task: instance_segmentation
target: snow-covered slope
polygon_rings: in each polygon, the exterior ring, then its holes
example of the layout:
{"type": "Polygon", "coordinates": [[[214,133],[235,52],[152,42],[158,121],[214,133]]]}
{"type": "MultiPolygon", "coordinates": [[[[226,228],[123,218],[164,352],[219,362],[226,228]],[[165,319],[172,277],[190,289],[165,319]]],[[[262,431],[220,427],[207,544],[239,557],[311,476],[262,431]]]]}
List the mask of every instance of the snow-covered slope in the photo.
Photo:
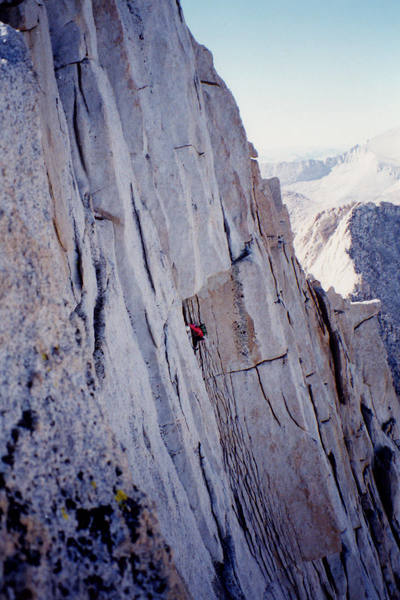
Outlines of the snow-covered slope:
{"type": "MultiPolygon", "coordinates": [[[[284,197],[290,211],[298,210],[300,202],[304,216],[319,210],[324,210],[345,205],[354,202],[372,202],[377,203],[384,201],[400,204],[400,127],[391,130],[361,145],[356,146],[342,155],[328,160],[323,163],[329,172],[321,178],[320,173],[311,174],[306,182],[303,170],[291,183],[284,186],[284,197]]],[[[291,173],[295,173],[298,163],[293,163],[291,173]]],[[[274,174],[280,178],[281,174],[278,169],[274,174]]],[[[296,218],[294,228],[298,227],[296,218]]]]}
{"type": "MultiPolygon", "coordinates": [[[[374,138],[364,144],[356,146],[346,153],[322,163],[329,171],[323,178],[316,173],[311,180],[305,181],[304,166],[297,163],[284,166],[281,171],[285,181],[291,174],[290,183],[283,186],[283,197],[288,209],[295,234],[294,243],[297,254],[306,272],[311,273],[327,288],[333,286],[338,293],[360,299],[382,298],[381,330],[388,352],[398,391],[400,391],[400,355],[397,348],[400,331],[396,299],[400,292],[399,270],[400,260],[400,251],[396,246],[398,223],[400,212],[400,126],[374,138]],[[359,244],[355,247],[354,240],[358,237],[355,223],[362,223],[364,241],[361,258],[359,244]],[[396,284],[389,287],[384,283],[389,277],[396,284]],[[377,226],[377,220],[382,219],[382,226],[377,226]]],[[[280,175],[278,164],[275,172],[280,175]]]]}

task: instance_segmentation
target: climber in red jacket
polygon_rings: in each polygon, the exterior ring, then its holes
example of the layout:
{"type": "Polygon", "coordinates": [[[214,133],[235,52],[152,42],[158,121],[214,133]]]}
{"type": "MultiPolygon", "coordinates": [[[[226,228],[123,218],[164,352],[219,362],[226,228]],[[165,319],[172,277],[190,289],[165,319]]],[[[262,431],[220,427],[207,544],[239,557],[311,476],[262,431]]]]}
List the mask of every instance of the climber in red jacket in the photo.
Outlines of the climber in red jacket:
{"type": "Polygon", "coordinates": [[[201,324],[200,326],[197,326],[191,323],[190,322],[189,327],[192,335],[192,339],[194,348],[195,350],[197,347],[198,342],[203,341],[206,333],[205,326],[201,324]]]}

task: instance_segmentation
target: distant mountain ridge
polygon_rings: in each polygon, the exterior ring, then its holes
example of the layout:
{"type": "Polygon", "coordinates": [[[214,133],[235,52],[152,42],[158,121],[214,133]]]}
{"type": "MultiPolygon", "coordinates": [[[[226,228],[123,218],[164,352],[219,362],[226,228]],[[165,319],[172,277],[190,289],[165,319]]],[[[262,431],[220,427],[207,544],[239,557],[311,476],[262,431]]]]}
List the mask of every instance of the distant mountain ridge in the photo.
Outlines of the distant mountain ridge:
{"type": "Polygon", "coordinates": [[[366,155],[372,155],[376,157],[378,169],[390,170],[396,178],[400,178],[400,127],[393,129],[362,144],[357,144],[345,152],[322,159],[309,157],[299,160],[290,161],[262,162],[259,167],[264,178],[278,177],[282,185],[322,179],[330,174],[337,166],[345,164],[352,164],[366,155]]]}
{"type": "Polygon", "coordinates": [[[312,159],[305,159],[299,161],[289,162],[285,161],[277,163],[262,163],[261,168],[262,176],[266,178],[277,177],[280,179],[282,184],[288,184],[295,183],[299,181],[305,181],[319,179],[329,174],[331,170],[331,166],[327,163],[329,159],[324,160],[312,159]]]}
{"type": "Polygon", "coordinates": [[[342,146],[332,146],[328,147],[314,146],[277,147],[271,147],[269,146],[267,150],[259,150],[259,164],[285,162],[299,162],[311,159],[324,161],[328,158],[338,156],[347,151],[348,145],[342,146]]]}

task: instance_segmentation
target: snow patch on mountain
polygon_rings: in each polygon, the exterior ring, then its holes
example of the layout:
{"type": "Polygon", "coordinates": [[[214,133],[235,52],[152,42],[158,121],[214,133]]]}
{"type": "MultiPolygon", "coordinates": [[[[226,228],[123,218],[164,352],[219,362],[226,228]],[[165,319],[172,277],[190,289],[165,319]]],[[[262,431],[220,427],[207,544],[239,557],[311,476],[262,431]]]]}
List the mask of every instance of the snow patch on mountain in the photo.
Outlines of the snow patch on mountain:
{"type": "Polygon", "coordinates": [[[354,264],[349,254],[352,242],[349,227],[349,222],[355,203],[338,209],[333,208],[329,210],[321,212],[307,220],[304,225],[297,233],[298,249],[298,256],[305,270],[320,280],[324,288],[334,287],[337,292],[344,296],[349,295],[360,282],[360,275],[356,273],[354,264]]]}

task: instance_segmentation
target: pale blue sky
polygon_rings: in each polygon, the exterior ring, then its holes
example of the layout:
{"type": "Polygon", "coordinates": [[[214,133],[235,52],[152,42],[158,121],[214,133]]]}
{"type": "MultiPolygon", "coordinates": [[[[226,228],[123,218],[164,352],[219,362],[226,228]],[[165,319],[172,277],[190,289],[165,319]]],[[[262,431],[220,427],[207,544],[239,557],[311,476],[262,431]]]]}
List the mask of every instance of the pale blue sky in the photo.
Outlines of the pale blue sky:
{"type": "Polygon", "coordinates": [[[186,21],[197,40],[212,50],[217,69],[235,95],[248,135],[261,154],[268,155],[279,148],[298,147],[348,147],[400,124],[400,0],[181,0],[186,21]]]}

